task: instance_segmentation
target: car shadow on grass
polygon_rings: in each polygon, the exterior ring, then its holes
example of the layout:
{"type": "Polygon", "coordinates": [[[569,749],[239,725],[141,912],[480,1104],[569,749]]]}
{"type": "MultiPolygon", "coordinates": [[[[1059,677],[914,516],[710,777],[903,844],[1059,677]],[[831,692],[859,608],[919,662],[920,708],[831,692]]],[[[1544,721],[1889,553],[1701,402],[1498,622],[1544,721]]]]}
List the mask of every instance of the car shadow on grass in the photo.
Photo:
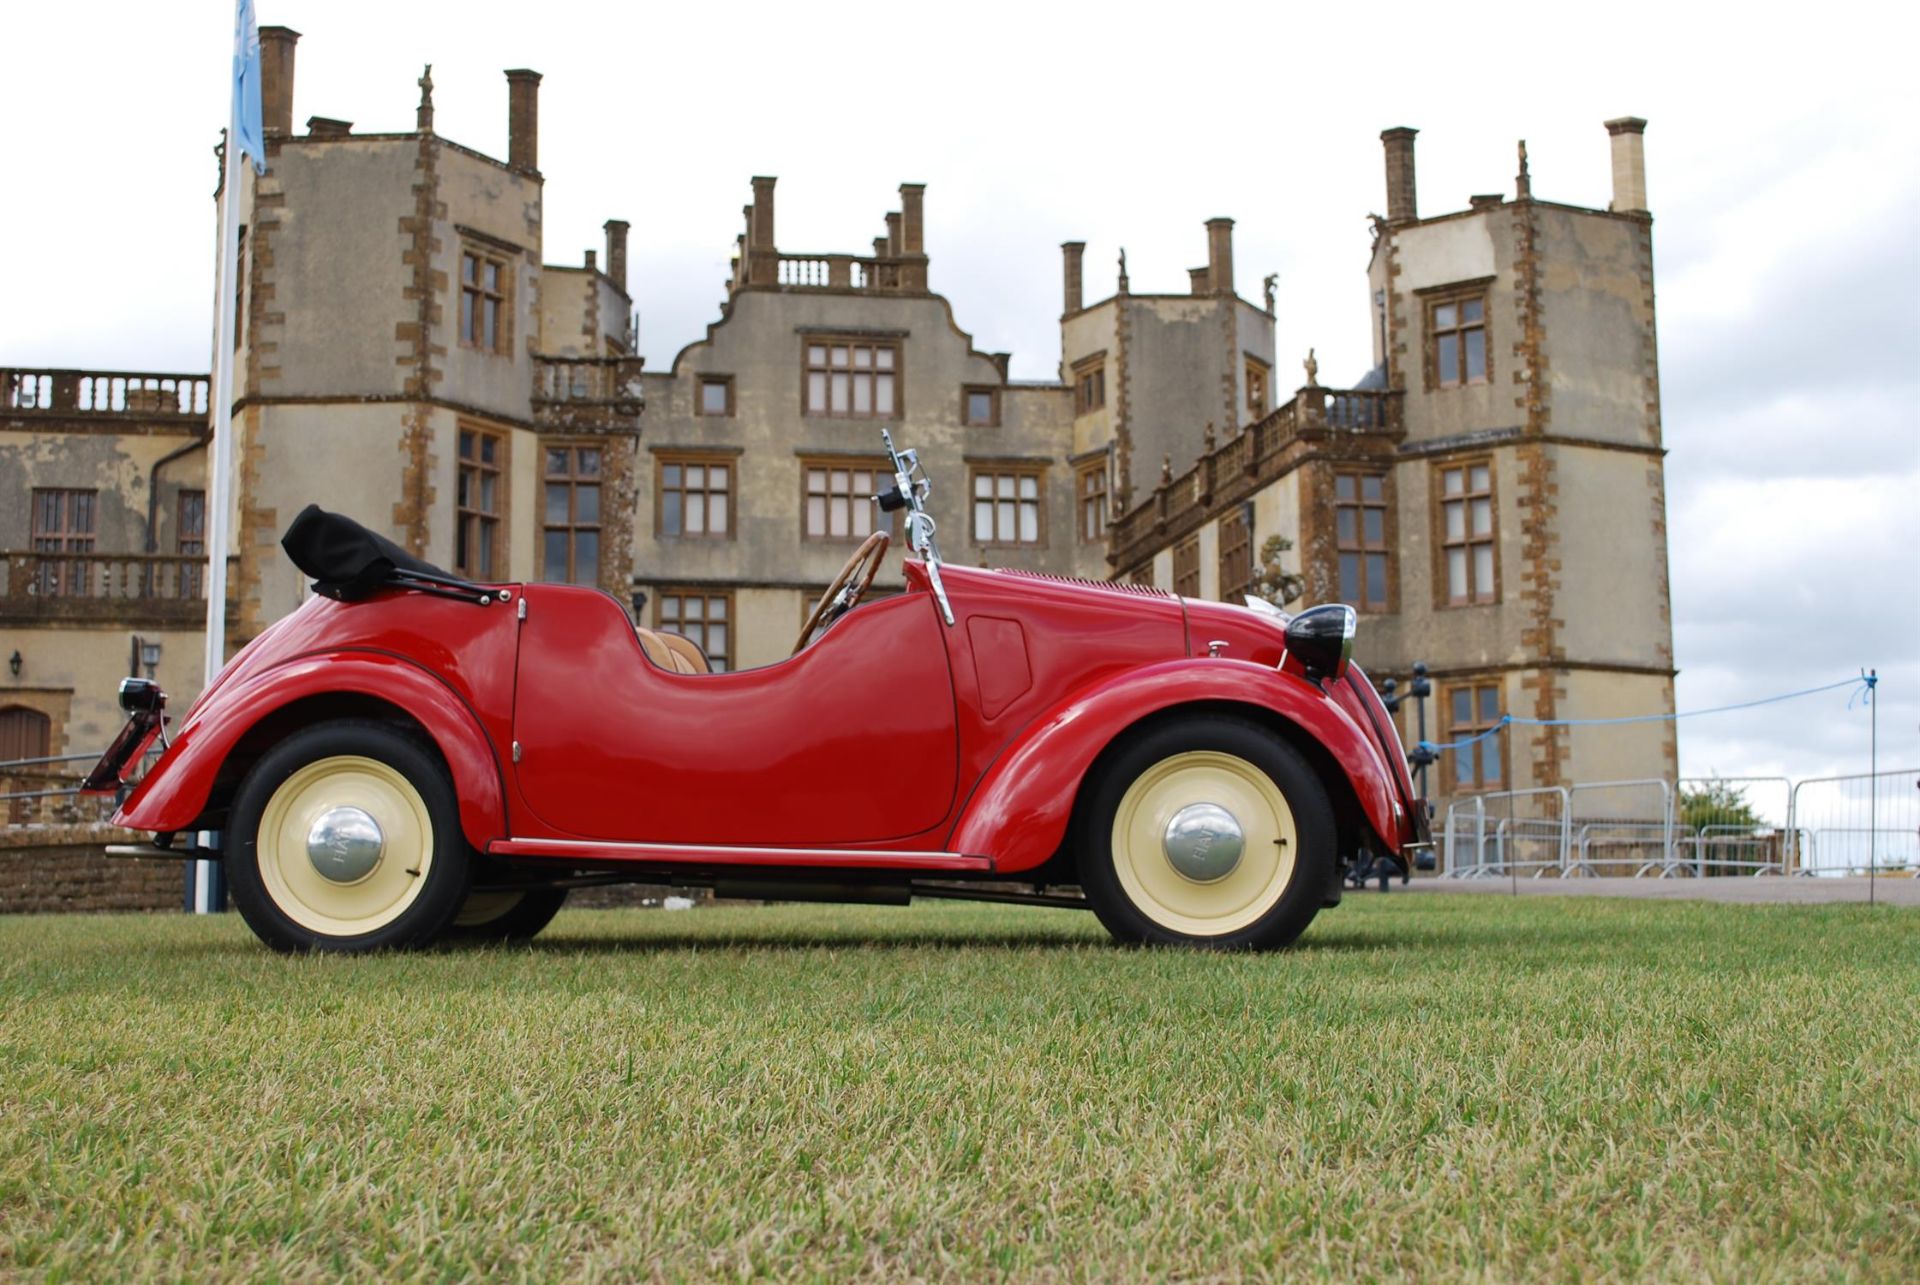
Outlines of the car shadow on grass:
{"type": "MultiPolygon", "coordinates": [[[[652,912],[624,932],[610,923],[587,929],[565,920],[529,943],[441,942],[427,952],[430,957],[496,954],[537,957],[697,954],[703,952],[815,953],[820,952],[908,953],[994,951],[1014,953],[1059,952],[1135,952],[1142,948],[1112,941],[1089,916],[1049,916],[1055,922],[991,928],[904,922],[896,926],[849,924],[845,927],[778,924],[653,927],[652,912]]],[[[1622,945],[1622,926],[1606,917],[1582,915],[1528,916],[1518,919],[1467,914],[1347,917],[1336,910],[1322,915],[1299,941],[1278,954],[1298,958],[1331,955],[1418,956],[1423,967],[1444,966],[1450,958],[1467,954],[1523,954],[1575,950],[1600,954],[1622,945]]],[[[250,937],[225,934],[152,941],[145,952],[157,957],[211,961],[276,957],[250,937]]],[[[1677,923],[1670,929],[1640,922],[1630,935],[1640,948],[1653,947],[1685,926],[1677,923]]],[[[1191,949],[1177,946],[1145,948],[1150,951],[1191,949]]]]}
{"type": "MultiPolygon", "coordinates": [[[[636,932],[630,935],[551,933],[526,943],[441,942],[425,951],[426,956],[479,956],[491,953],[516,956],[643,955],[647,954],[864,952],[872,954],[991,951],[1026,953],[1046,951],[1085,953],[1208,952],[1187,946],[1138,946],[1084,931],[1021,930],[1004,932],[946,933],[906,929],[900,931],[667,933],[636,932]]],[[[1597,926],[1512,926],[1455,924],[1438,927],[1404,925],[1312,931],[1292,945],[1272,954],[1307,958],[1323,954],[1416,954],[1430,966],[1463,952],[1564,949],[1597,946],[1615,937],[1597,926]]],[[[280,956],[250,939],[172,941],[152,944],[152,956],[212,961],[247,957],[302,959],[321,956],[280,956]]],[[[362,956],[340,955],[329,958],[392,958],[407,952],[385,951],[362,956]]]]}
{"type": "MultiPolygon", "coordinates": [[[[546,934],[530,942],[505,945],[445,944],[438,949],[455,954],[494,950],[535,955],[689,953],[712,950],[774,952],[861,951],[872,953],[993,950],[1016,952],[1054,951],[1131,953],[1144,952],[1207,953],[1204,949],[1184,946],[1142,946],[1118,942],[1100,932],[1079,931],[929,932],[922,928],[894,931],[863,930],[798,932],[638,933],[629,936],[546,934]]],[[[1311,931],[1292,945],[1273,954],[1294,955],[1418,952],[1424,959],[1444,961],[1452,953],[1532,947],[1555,950],[1595,945],[1610,938],[1601,926],[1566,924],[1543,930],[1537,925],[1452,925],[1433,927],[1399,924],[1365,928],[1311,931]]]]}
{"type": "Polygon", "coordinates": [[[798,933],[770,930],[765,933],[637,933],[630,935],[547,933],[532,941],[505,943],[441,941],[419,952],[387,950],[353,954],[278,954],[250,938],[222,940],[180,940],[154,943],[143,954],[171,959],[211,961],[253,956],[289,960],[481,956],[491,953],[514,956],[547,956],[722,952],[735,953],[851,950],[879,952],[1118,948],[1110,939],[1068,932],[1021,931],[1001,933],[831,932],[798,933]]]}
{"type": "Polygon", "coordinates": [[[1069,949],[1108,948],[1110,941],[1083,933],[1026,930],[982,933],[942,933],[909,930],[896,932],[880,931],[817,932],[637,933],[630,936],[545,934],[531,942],[492,946],[451,943],[441,948],[455,952],[494,950],[536,954],[606,954],[726,951],[791,951],[854,950],[874,952],[1069,949]]]}

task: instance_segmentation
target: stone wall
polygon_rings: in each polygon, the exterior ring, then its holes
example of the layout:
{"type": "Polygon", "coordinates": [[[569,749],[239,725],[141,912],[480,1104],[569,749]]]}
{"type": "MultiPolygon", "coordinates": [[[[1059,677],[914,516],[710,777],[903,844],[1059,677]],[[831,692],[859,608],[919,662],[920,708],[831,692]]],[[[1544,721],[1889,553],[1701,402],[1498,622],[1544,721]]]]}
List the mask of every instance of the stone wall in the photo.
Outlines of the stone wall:
{"type": "MultiPolygon", "coordinates": [[[[86,836],[51,829],[36,846],[0,846],[0,914],[45,913],[85,913],[180,910],[183,896],[182,862],[171,859],[112,858],[105,856],[97,839],[88,842],[86,836]]],[[[19,839],[18,832],[5,838],[19,839]]]]}

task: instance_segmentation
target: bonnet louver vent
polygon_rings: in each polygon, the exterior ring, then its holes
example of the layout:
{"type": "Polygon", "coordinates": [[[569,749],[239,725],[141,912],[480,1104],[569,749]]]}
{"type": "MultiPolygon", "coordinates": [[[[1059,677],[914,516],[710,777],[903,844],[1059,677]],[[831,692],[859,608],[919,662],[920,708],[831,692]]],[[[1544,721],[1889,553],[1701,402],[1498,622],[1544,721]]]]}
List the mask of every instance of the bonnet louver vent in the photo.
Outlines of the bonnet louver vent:
{"type": "Polygon", "coordinates": [[[1158,588],[1117,581],[1100,581],[1084,578],[1006,568],[997,569],[997,574],[1045,580],[1062,583],[1080,585],[1108,591],[1158,598],[1174,598],[1172,593],[1158,588]]]}

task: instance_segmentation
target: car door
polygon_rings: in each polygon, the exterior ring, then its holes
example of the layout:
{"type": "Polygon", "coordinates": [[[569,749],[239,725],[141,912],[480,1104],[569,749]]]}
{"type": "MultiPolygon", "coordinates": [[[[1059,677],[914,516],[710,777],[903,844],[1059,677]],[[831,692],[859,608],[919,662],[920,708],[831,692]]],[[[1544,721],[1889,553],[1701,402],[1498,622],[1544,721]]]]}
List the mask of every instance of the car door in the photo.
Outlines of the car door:
{"type": "Polygon", "coordinates": [[[954,697],[941,623],[927,594],[910,593],[868,604],[844,618],[809,648],[776,666],[719,674],[675,674],[649,662],[616,603],[604,595],[537,585],[526,588],[513,722],[520,761],[513,767],[523,801],[546,825],[581,838],[631,842],[787,846],[828,846],[905,840],[937,828],[952,808],[957,767],[954,697]]]}

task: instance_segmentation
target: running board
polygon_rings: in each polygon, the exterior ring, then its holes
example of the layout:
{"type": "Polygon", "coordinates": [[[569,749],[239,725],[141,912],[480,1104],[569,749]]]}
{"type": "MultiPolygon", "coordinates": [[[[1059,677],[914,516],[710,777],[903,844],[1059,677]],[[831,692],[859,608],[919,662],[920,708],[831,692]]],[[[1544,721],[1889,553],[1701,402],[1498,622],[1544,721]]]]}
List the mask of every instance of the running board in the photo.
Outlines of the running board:
{"type": "Polygon", "coordinates": [[[890,851],[835,848],[790,848],[660,844],[541,839],[509,839],[492,841],[486,849],[492,857],[556,859],[577,862],[611,862],[683,867],[787,867],[810,869],[916,870],[991,873],[993,865],[991,858],[938,851],[890,851]]]}

